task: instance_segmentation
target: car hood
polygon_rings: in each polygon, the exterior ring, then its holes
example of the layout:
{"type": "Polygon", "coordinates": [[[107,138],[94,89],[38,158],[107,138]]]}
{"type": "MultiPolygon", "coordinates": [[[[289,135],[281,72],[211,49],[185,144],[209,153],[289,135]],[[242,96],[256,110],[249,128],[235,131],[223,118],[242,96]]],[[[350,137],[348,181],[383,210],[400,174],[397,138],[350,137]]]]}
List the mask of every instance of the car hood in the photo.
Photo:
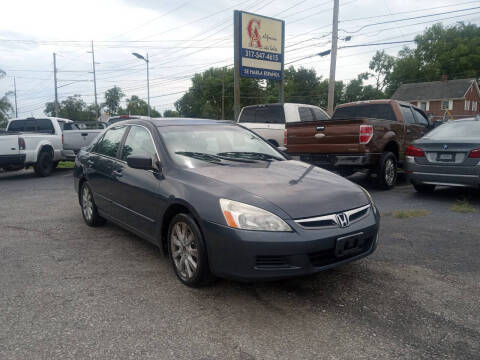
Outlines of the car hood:
{"type": "MultiPolygon", "coordinates": [[[[282,210],[293,219],[303,218],[339,212],[369,204],[368,198],[359,186],[329,171],[301,162],[293,161],[279,161],[268,163],[260,167],[239,167],[223,166],[203,167],[187,170],[203,176],[208,177],[227,185],[233,185],[257,197],[264,199],[282,210]]],[[[217,194],[221,197],[230,194],[217,194]]],[[[225,189],[219,192],[225,193],[225,189]]]]}

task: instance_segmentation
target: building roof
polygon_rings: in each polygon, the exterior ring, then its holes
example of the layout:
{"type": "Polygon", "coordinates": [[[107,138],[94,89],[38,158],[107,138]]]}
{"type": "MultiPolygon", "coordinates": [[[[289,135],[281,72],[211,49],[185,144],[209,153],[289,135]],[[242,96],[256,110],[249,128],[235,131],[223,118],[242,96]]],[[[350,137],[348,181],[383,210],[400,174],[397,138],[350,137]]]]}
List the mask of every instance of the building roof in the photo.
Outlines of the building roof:
{"type": "Polygon", "coordinates": [[[420,83],[416,83],[402,84],[395,92],[392,97],[392,99],[405,101],[424,100],[458,99],[464,98],[467,91],[474,82],[478,92],[478,84],[476,84],[475,79],[457,79],[455,80],[426,82],[420,83]]]}

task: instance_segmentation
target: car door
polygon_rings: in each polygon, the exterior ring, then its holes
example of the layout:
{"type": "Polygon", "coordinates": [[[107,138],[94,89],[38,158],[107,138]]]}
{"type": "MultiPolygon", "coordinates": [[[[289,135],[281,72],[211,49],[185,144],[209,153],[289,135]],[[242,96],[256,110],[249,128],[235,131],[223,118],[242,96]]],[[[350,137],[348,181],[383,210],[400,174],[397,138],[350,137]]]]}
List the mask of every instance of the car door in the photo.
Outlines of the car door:
{"type": "Polygon", "coordinates": [[[424,113],[419,110],[415,108],[412,108],[414,116],[416,122],[420,127],[420,134],[422,138],[429,130],[429,121],[427,117],[424,113]]]}
{"type": "Polygon", "coordinates": [[[126,126],[117,126],[107,130],[103,136],[94,146],[86,162],[88,178],[89,183],[93,193],[95,202],[98,208],[114,218],[118,217],[118,207],[114,206],[114,192],[115,183],[113,175],[113,171],[118,165],[118,158],[121,143],[125,134],[126,126]]]}
{"type": "Polygon", "coordinates": [[[140,125],[132,125],[129,130],[121,150],[120,165],[114,173],[114,178],[117,185],[114,187],[114,197],[120,208],[120,220],[137,231],[148,237],[153,237],[157,228],[158,222],[165,210],[167,197],[161,194],[160,188],[163,180],[160,170],[147,170],[130,168],[127,164],[127,156],[139,156],[151,158],[154,165],[160,163],[153,138],[149,129],[140,125]]]}
{"type": "Polygon", "coordinates": [[[423,126],[417,123],[414,117],[411,107],[407,105],[400,105],[400,109],[405,123],[405,147],[409,145],[414,141],[422,136],[423,126]]]}

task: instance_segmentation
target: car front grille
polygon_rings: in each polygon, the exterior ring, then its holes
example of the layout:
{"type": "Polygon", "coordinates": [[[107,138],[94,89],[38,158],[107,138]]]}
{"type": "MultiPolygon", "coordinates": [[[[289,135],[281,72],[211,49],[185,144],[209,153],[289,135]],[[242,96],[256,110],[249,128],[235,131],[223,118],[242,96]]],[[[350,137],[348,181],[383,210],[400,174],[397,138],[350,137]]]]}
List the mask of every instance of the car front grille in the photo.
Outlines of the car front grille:
{"type": "Polygon", "coordinates": [[[308,254],[309,260],[313,267],[321,267],[325,266],[357,256],[367,251],[371,248],[374,238],[373,236],[365,239],[362,245],[359,249],[359,251],[348,256],[340,257],[335,256],[335,249],[333,248],[320,251],[308,254]]]}
{"type": "Polygon", "coordinates": [[[295,220],[295,222],[304,228],[309,229],[315,228],[330,227],[334,226],[336,227],[340,227],[338,216],[340,214],[345,214],[348,220],[349,225],[350,224],[359,220],[366,216],[371,208],[370,204],[361,207],[339,213],[330,214],[317,217],[308,218],[295,220]]]}

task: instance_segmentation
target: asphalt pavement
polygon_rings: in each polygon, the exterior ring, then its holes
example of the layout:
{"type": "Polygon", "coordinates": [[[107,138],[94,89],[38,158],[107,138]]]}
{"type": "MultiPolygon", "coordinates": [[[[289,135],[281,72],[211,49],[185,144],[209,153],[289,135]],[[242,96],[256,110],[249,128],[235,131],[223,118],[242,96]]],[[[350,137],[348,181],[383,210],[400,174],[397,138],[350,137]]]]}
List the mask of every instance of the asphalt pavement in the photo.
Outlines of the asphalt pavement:
{"type": "Polygon", "coordinates": [[[441,189],[430,195],[419,195],[405,181],[392,191],[377,191],[363,174],[354,175],[351,179],[370,189],[382,215],[380,245],[373,255],[354,263],[309,277],[277,282],[248,284],[222,280],[207,288],[191,289],[181,284],[176,278],[169,262],[154,246],[110,223],[97,229],[84,225],[73,185],[71,170],[59,170],[47,178],[36,178],[31,170],[0,174],[0,359],[327,359],[480,359],[480,192],[452,189],[441,189]],[[477,212],[459,213],[451,208],[457,201],[466,199],[477,212]],[[406,219],[397,213],[403,210],[420,210],[421,215],[406,219]]]}

